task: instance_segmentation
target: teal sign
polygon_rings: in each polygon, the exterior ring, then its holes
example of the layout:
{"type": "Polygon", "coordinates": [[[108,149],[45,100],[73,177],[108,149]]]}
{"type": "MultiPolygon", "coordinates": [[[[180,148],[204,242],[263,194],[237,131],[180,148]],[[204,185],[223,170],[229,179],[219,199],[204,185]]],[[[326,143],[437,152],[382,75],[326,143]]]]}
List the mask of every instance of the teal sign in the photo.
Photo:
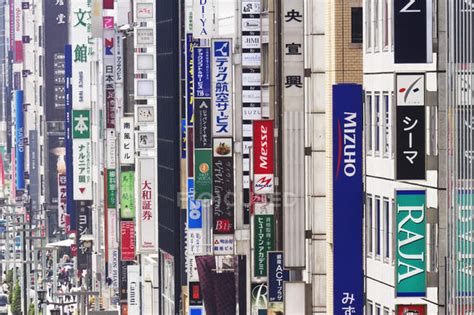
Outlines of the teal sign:
{"type": "Polygon", "coordinates": [[[396,274],[396,297],[421,297],[426,296],[426,192],[422,190],[398,190],[396,193],[397,203],[396,224],[397,222],[396,239],[396,266],[395,270],[396,274]]]}
{"type": "Polygon", "coordinates": [[[473,289],[474,277],[472,272],[474,262],[472,258],[472,253],[474,253],[474,242],[472,237],[474,220],[473,214],[474,196],[474,191],[470,190],[460,190],[458,193],[458,202],[457,225],[456,229],[457,231],[457,255],[456,266],[457,288],[457,296],[472,296],[473,292],[472,287],[473,289]]]}

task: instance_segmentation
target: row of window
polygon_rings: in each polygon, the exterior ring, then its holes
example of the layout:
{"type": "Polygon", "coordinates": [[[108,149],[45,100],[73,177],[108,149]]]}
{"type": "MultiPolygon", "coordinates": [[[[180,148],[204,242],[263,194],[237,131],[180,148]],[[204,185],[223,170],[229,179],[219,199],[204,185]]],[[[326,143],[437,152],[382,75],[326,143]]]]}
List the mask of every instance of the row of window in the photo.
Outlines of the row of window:
{"type": "Polygon", "coordinates": [[[382,261],[388,263],[393,263],[392,246],[392,212],[395,205],[393,199],[384,198],[379,196],[367,195],[366,208],[366,242],[367,254],[368,256],[382,261]]]}
{"type": "Polygon", "coordinates": [[[389,47],[393,52],[393,29],[392,25],[393,17],[393,0],[365,0],[365,31],[366,49],[368,52],[372,51],[376,52],[381,50],[388,51],[389,47]]]}
{"type": "Polygon", "coordinates": [[[392,114],[393,92],[366,92],[366,130],[367,152],[369,156],[376,156],[388,158],[392,158],[392,143],[391,139],[392,119],[391,121],[392,114]]]}
{"type": "Polygon", "coordinates": [[[367,308],[366,315],[394,315],[395,313],[395,311],[394,310],[390,310],[388,307],[384,307],[379,304],[372,302],[374,301],[367,300],[367,308]]]}

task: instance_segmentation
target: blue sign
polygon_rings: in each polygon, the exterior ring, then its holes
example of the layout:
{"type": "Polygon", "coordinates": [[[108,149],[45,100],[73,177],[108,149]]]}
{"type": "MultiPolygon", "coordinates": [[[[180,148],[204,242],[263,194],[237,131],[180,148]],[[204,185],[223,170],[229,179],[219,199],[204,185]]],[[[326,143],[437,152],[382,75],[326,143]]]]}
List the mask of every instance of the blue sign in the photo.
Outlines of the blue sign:
{"type": "Polygon", "coordinates": [[[194,95],[194,47],[200,43],[196,40],[193,40],[192,34],[187,34],[186,41],[186,60],[185,64],[186,78],[186,93],[187,115],[186,113],[187,119],[187,123],[188,127],[193,126],[193,121],[194,121],[193,117],[194,95]]]}
{"type": "Polygon", "coordinates": [[[182,119],[181,128],[181,142],[182,140],[181,147],[181,157],[182,159],[186,159],[187,143],[187,136],[186,119],[182,119]]]}
{"type": "Polygon", "coordinates": [[[200,308],[190,308],[190,315],[201,315],[203,314],[203,310],[202,307],[198,307],[200,308]]]}
{"type": "Polygon", "coordinates": [[[355,84],[339,84],[333,86],[333,218],[334,222],[333,229],[334,251],[334,314],[363,314],[364,299],[362,230],[363,224],[362,139],[363,108],[362,103],[362,86],[355,84]]]}
{"type": "Polygon", "coordinates": [[[188,228],[202,228],[202,202],[195,199],[194,180],[193,178],[189,178],[188,181],[188,228]]]}
{"type": "Polygon", "coordinates": [[[16,171],[16,189],[21,190],[25,189],[24,170],[24,115],[23,104],[24,94],[22,90],[16,90],[15,93],[16,117],[16,144],[15,149],[16,171]]]}
{"type": "Polygon", "coordinates": [[[284,291],[284,281],[289,281],[289,270],[284,270],[283,261],[283,252],[268,252],[268,282],[269,302],[284,302],[284,297],[283,293],[284,291]]]}
{"type": "Polygon", "coordinates": [[[76,230],[76,220],[75,216],[73,194],[72,195],[73,187],[73,170],[72,127],[72,87],[71,83],[72,73],[72,45],[65,45],[65,130],[66,154],[65,158],[66,166],[66,183],[67,191],[72,193],[67,193],[66,197],[67,199],[66,205],[67,213],[70,217],[70,228],[72,231],[76,230]]]}
{"type": "Polygon", "coordinates": [[[211,73],[210,68],[211,64],[210,53],[210,47],[194,47],[194,57],[193,61],[194,69],[194,98],[211,98],[211,73]]]}

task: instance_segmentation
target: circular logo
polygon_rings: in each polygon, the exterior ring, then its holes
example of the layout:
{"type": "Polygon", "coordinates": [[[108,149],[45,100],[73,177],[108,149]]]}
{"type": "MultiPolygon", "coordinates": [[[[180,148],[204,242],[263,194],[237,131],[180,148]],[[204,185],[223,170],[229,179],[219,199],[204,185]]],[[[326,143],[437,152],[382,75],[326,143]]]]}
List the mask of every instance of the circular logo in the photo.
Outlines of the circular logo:
{"type": "Polygon", "coordinates": [[[204,174],[208,172],[209,170],[209,165],[206,163],[201,163],[199,167],[200,172],[204,174]]]}

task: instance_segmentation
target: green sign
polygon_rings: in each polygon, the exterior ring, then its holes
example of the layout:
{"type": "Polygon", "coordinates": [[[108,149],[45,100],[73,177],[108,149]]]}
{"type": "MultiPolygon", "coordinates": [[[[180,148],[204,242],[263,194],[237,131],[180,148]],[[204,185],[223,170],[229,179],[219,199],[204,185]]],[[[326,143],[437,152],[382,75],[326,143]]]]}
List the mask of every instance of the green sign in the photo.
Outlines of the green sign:
{"type": "Polygon", "coordinates": [[[212,195],[212,149],[199,149],[195,151],[195,199],[200,200],[210,200],[212,195]]]}
{"type": "Polygon", "coordinates": [[[472,255],[474,252],[474,243],[472,240],[472,235],[474,220],[473,214],[474,196],[474,192],[471,190],[458,191],[458,200],[457,229],[457,255],[456,266],[457,288],[457,296],[472,296],[472,287],[474,282],[473,269],[473,264],[472,255]]]}
{"type": "Polygon", "coordinates": [[[76,139],[89,139],[90,137],[90,111],[88,110],[73,110],[72,116],[73,120],[73,138],[76,139]]]}
{"type": "Polygon", "coordinates": [[[426,192],[421,190],[399,190],[396,192],[397,200],[397,208],[396,221],[397,225],[396,236],[396,246],[397,250],[396,257],[396,297],[419,297],[426,296],[426,214],[426,192]]]}
{"type": "Polygon", "coordinates": [[[120,209],[121,219],[134,219],[135,215],[135,211],[134,188],[134,171],[122,171],[120,177],[121,196],[120,201],[120,209]]]}
{"type": "Polygon", "coordinates": [[[116,180],[117,182],[116,175],[116,171],[112,169],[108,169],[107,172],[107,202],[108,208],[115,208],[116,206],[117,199],[116,192],[116,180]]]}
{"type": "Polygon", "coordinates": [[[254,264],[255,268],[254,273],[255,277],[267,277],[267,251],[274,251],[275,235],[275,230],[274,215],[254,215],[254,264]]]}

